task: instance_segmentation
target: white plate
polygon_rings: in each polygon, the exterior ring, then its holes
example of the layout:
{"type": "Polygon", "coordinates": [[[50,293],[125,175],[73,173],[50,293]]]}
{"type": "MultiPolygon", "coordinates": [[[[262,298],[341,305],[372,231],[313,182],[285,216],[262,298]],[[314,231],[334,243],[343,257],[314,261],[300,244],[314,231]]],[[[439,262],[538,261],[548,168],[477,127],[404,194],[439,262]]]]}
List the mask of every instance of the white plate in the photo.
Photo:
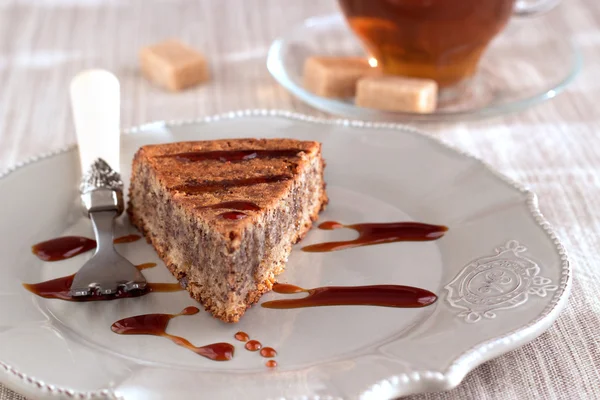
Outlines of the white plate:
{"type": "MultiPolygon", "coordinates": [[[[407,127],[344,121],[327,121],[283,112],[258,110],[228,114],[192,122],[156,123],[137,128],[122,137],[122,171],[127,182],[133,153],[143,144],[175,141],[243,137],[289,137],[322,141],[328,165],[326,175],[331,204],[320,218],[349,222],[412,220],[449,225],[447,236],[436,242],[384,244],[330,253],[293,252],[288,267],[279,280],[307,287],[328,285],[403,284],[426,288],[440,295],[437,304],[419,310],[369,307],[327,307],[278,311],[254,306],[238,325],[228,325],[211,318],[206,312],[173,320],[168,332],[188,337],[195,345],[226,341],[236,344],[235,359],[220,363],[204,359],[160,337],[115,335],[109,328],[116,319],[143,313],[175,313],[194,302],[184,292],[151,294],[140,298],[90,303],[72,303],[38,298],[23,289],[20,283],[41,281],[74,272],[90,254],[64,261],[44,264],[30,253],[30,244],[68,233],[92,236],[91,227],[77,206],[78,160],[73,148],[31,160],[0,177],[0,201],[0,382],[34,398],[53,397],[141,399],[235,398],[252,399],[387,399],[410,393],[445,390],[456,386],[470,370],[483,362],[531,341],[550,326],[567,300],[572,275],[564,251],[538,210],[535,196],[490,169],[481,162],[407,127]],[[232,337],[240,329],[278,350],[278,368],[268,371],[261,356],[247,351],[232,337]]],[[[142,241],[118,247],[134,263],[159,261],[151,247],[142,241]]],[[[352,236],[352,232],[312,230],[302,244],[352,236]]],[[[165,268],[161,266],[146,271],[150,281],[174,281],[165,268]]],[[[134,230],[123,220],[120,230],[134,230]]],[[[282,296],[270,293],[263,300],[282,296]]]]}

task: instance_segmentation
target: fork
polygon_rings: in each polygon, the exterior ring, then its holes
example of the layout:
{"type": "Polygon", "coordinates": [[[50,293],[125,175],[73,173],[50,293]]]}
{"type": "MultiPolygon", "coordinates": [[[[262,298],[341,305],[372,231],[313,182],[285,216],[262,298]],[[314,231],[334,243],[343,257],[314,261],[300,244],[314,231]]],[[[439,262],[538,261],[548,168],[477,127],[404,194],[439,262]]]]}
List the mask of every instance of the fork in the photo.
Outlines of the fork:
{"type": "Polygon", "coordinates": [[[76,273],[69,293],[75,297],[98,294],[105,295],[116,294],[119,290],[128,291],[137,289],[142,290],[146,288],[146,279],[135,266],[116,251],[113,244],[114,220],[122,213],[124,208],[122,180],[118,172],[120,144],[119,113],[119,83],[117,78],[106,70],[88,70],[77,75],[71,82],[71,99],[83,176],[80,187],[81,200],[85,212],[92,222],[97,244],[95,254],[76,273]]]}

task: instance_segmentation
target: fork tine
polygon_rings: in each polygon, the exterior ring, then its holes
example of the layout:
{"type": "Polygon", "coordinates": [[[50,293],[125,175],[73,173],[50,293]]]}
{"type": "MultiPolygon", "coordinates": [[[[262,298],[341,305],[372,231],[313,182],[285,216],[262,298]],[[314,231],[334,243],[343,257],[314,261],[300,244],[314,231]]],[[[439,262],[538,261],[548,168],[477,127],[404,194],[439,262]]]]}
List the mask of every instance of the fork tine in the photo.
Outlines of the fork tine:
{"type": "Polygon", "coordinates": [[[104,295],[108,295],[113,294],[117,292],[117,288],[99,288],[99,292],[104,295]]]}
{"type": "Polygon", "coordinates": [[[70,295],[74,297],[88,296],[92,294],[91,288],[87,287],[88,288],[71,288],[70,291],[70,295]]]}

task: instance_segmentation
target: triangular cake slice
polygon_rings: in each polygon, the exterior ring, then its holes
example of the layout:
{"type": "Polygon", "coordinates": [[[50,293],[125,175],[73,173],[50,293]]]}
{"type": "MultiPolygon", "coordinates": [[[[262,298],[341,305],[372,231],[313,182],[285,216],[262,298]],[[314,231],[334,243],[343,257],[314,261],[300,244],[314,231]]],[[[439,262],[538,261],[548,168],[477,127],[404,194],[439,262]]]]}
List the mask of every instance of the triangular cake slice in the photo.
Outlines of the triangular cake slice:
{"type": "Polygon", "coordinates": [[[293,245],[305,235],[327,202],[323,177],[324,162],[321,156],[321,145],[317,142],[282,139],[233,139],[148,145],[140,148],[133,160],[128,210],[132,223],[143,233],[172,273],[197,301],[216,317],[227,322],[237,322],[247,309],[272,287],[275,275],[282,272],[293,245]]]}

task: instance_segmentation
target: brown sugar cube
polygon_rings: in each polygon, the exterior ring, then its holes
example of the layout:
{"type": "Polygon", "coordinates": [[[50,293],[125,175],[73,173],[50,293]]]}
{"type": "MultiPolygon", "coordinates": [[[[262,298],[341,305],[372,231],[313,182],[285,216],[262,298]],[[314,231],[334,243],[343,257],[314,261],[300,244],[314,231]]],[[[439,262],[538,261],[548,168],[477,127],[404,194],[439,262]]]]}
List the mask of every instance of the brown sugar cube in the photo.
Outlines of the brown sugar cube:
{"type": "Polygon", "coordinates": [[[309,58],[305,61],[304,68],[304,84],[305,88],[313,93],[324,97],[335,98],[352,97],[355,93],[357,80],[366,75],[374,72],[374,68],[371,67],[366,59],[357,57],[321,57],[314,56],[309,58]]]}
{"type": "Polygon", "coordinates": [[[364,77],[358,81],[357,86],[355,102],[357,106],[390,111],[399,111],[421,113],[430,113],[435,110],[437,102],[437,94],[438,88],[436,82],[432,80],[392,76],[374,76],[372,77],[364,77]]]}
{"type": "Polygon", "coordinates": [[[208,65],[203,55],[190,47],[176,40],[167,40],[141,49],[139,55],[142,72],[148,79],[163,87],[173,91],[178,91],[195,85],[208,80],[209,76],[208,65]]]}

